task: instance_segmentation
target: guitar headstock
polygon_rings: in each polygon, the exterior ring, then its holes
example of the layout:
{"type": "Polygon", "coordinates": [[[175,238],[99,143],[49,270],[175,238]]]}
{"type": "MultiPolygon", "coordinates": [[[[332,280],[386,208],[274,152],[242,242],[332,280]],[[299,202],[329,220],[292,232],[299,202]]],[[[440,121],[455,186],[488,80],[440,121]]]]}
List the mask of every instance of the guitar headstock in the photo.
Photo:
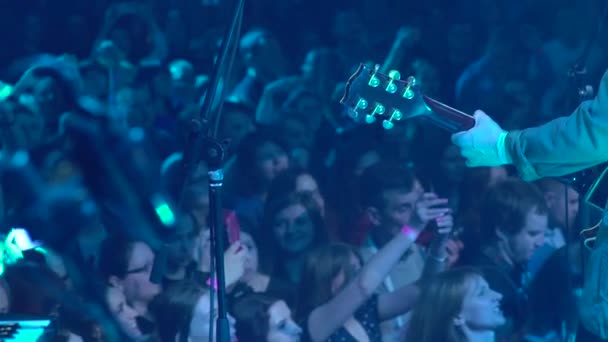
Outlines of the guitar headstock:
{"type": "Polygon", "coordinates": [[[340,102],[349,109],[349,114],[356,122],[371,124],[382,119],[382,126],[386,129],[393,129],[395,122],[427,114],[431,111],[425,103],[414,77],[410,76],[403,80],[398,71],[392,71],[387,74],[379,73],[379,65],[372,68],[361,64],[357,71],[353,74],[346,84],[345,93],[340,102]]]}
{"type": "Polygon", "coordinates": [[[472,128],[475,123],[474,118],[469,115],[422,94],[415,78],[411,76],[403,80],[398,71],[392,71],[387,74],[379,73],[379,65],[372,68],[361,64],[357,71],[351,76],[346,85],[344,95],[340,102],[347,107],[350,117],[357,122],[370,124],[380,120],[385,129],[392,129],[396,122],[417,117],[427,119],[434,124],[439,127],[452,132],[458,132],[472,128]]]}

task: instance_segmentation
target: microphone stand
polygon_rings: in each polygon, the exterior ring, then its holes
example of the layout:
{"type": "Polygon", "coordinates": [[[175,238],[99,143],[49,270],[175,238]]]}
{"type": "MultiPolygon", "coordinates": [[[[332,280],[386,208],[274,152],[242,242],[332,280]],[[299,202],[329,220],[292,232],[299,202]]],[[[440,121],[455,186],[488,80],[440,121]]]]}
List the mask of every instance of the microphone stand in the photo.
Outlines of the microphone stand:
{"type": "MultiPolygon", "coordinates": [[[[190,179],[197,165],[202,159],[206,161],[209,171],[210,227],[213,252],[211,265],[215,265],[216,281],[212,267],[211,271],[211,285],[217,289],[218,303],[218,316],[216,324],[218,342],[230,342],[230,327],[227,312],[224,259],[224,242],[223,223],[221,190],[223,185],[224,174],[222,169],[225,155],[225,145],[217,139],[217,135],[224,99],[224,91],[226,80],[229,78],[240,38],[244,4],[245,0],[236,0],[236,8],[230,26],[222,40],[220,52],[211,78],[210,85],[204,98],[199,119],[192,120],[190,134],[183,157],[182,184],[179,202],[180,209],[184,207],[184,195],[190,179]],[[215,118],[215,125],[211,124],[210,118],[215,118]]],[[[211,290],[210,312],[214,313],[213,289],[211,290]]],[[[210,324],[210,342],[213,338],[213,324],[210,324]]]]}

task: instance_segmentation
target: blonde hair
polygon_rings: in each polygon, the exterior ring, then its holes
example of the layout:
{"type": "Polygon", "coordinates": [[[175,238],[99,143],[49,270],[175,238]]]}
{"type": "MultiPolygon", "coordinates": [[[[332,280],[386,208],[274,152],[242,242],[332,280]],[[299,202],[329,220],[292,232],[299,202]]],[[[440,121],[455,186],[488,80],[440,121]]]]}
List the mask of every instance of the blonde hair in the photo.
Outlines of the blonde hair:
{"type": "Polygon", "coordinates": [[[466,338],[454,324],[454,319],[461,311],[464,299],[474,279],[482,276],[480,272],[471,268],[459,268],[444,272],[423,285],[420,296],[412,311],[412,315],[408,325],[405,341],[410,342],[466,342],[466,338]]]}

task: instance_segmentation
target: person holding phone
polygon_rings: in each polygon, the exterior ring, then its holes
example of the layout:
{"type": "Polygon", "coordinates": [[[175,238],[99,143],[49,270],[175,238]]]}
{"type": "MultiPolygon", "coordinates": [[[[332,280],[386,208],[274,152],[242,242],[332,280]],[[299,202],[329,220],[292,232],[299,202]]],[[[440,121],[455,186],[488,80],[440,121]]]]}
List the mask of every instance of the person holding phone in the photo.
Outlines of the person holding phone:
{"type": "MultiPolygon", "coordinates": [[[[608,161],[608,71],[602,78],[596,97],[592,100],[581,103],[570,115],[555,119],[541,126],[507,132],[481,110],[475,112],[475,126],[469,130],[452,135],[452,142],[460,148],[462,154],[467,160],[467,165],[471,167],[484,166],[494,166],[511,164],[515,166],[524,180],[530,181],[545,177],[553,177],[567,175],[608,161]]],[[[608,221],[604,217],[585,271],[585,281],[582,299],[581,322],[590,331],[601,338],[608,338],[608,301],[603,294],[608,290],[608,268],[602,267],[604,255],[608,252],[608,221]]]]}
{"type": "MultiPolygon", "coordinates": [[[[422,194],[413,202],[411,217],[408,224],[403,224],[387,242],[367,261],[363,261],[352,246],[339,243],[334,243],[322,246],[314,250],[307,256],[300,286],[296,315],[303,329],[303,341],[379,341],[383,339],[380,323],[402,315],[410,310],[418,298],[420,287],[420,281],[396,286],[393,291],[376,292],[385,283],[388,276],[415,243],[420,233],[429,228],[441,235],[448,235],[452,229],[452,221],[449,208],[440,205],[446,202],[432,194],[422,194]]],[[[426,263],[422,274],[430,274],[436,267],[431,263],[426,263]]],[[[403,337],[389,337],[385,335],[383,340],[398,341],[403,337]]]]}
{"type": "MultiPolygon", "coordinates": [[[[453,224],[453,220],[447,199],[439,198],[435,193],[426,193],[410,169],[402,165],[391,162],[381,161],[365,170],[361,177],[360,188],[361,205],[365,210],[365,214],[371,226],[364,244],[358,251],[364,261],[369,261],[376,255],[396,236],[400,234],[401,227],[412,224],[416,219],[416,204],[422,202],[429,202],[430,210],[440,213],[431,223],[437,231],[427,230],[423,234],[431,237],[432,241],[428,250],[416,242],[410,245],[384,279],[379,288],[381,294],[398,292],[400,288],[410,285],[422,279],[427,279],[445,269],[448,265],[448,248],[449,236],[444,230],[451,231],[453,224]]],[[[405,326],[406,318],[402,313],[385,322],[381,326],[383,337],[385,341],[399,340],[405,326]]]]}

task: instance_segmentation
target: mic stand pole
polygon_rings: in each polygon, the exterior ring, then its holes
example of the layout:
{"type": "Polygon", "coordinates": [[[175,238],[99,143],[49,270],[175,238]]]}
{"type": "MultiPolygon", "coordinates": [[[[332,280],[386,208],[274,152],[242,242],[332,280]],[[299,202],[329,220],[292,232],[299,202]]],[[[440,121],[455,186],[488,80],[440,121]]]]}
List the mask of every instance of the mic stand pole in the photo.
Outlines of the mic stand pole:
{"type": "MultiPolygon", "coordinates": [[[[178,207],[183,208],[184,194],[193,173],[201,159],[206,160],[209,170],[210,229],[213,249],[212,260],[217,276],[217,282],[213,282],[215,270],[211,269],[211,292],[213,295],[213,287],[217,290],[218,302],[218,317],[216,323],[218,342],[230,342],[230,327],[227,315],[224,258],[224,237],[221,195],[221,191],[224,177],[222,168],[224,163],[225,150],[223,144],[216,138],[223,105],[225,84],[230,76],[232,66],[236,53],[241,29],[245,0],[235,0],[236,8],[229,27],[222,41],[219,55],[201,109],[200,119],[196,119],[191,122],[191,133],[183,155],[183,180],[178,207]],[[216,120],[213,125],[210,118],[216,120]]],[[[210,306],[210,312],[213,313],[214,300],[211,295],[210,306]]],[[[213,327],[211,323],[209,332],[213,332],[213,327]]],[[[214,334],[210,333],[210,342],[214,334]]]]}
{"type": "Polygon", "coordinates": [[[209,169],[209,189],[210,211],[211,234],[213,251],[213,259],[211,271],[212,273],[211,279],[214,279],[213,272],[215,270],[217,277],[216,287],[218,302],[218,317],[216,325],[218,342],[226,342],[230,341],[230,328],[227,316],[227,311],[225,279],[224,254],[225,247],[223,230],[219,227],[223,227],[222,202],[221,190],[223,185],[224,173],[222,168],[225,153],[224,146],[217,141],[208,141],[208,146],[206,156],[209,169]]]}

